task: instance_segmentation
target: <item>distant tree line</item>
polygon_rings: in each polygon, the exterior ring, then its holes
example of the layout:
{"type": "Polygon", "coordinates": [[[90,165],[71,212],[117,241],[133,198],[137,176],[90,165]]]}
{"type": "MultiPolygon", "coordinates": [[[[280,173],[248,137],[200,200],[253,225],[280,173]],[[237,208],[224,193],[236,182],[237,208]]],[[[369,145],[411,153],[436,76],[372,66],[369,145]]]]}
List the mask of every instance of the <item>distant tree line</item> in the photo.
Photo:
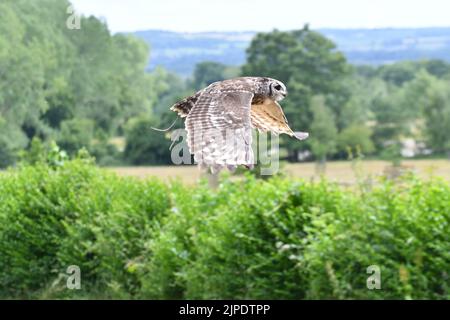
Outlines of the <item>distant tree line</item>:
{"type": "MultiPolygon", "coordinates": [[[[32,2],[24,0],[8,0],[0,2],[0,167],[15,164],[20,158],[21,151],[29,149],[34,138],[49,144],[54,141],[71,155],[84,147],[103,165],[129,165],[170,164],[169,133],[156,132],[151,127],[166,128],[176,119],[176,115],[168,109],[174,102],[216,81],[237,76],[266,76],[279,79],[287,84],[289,95],[281,104],[292,128],[311,132],[311,137],[304,143],[282,138],[282,146],[286,160],[296,161],[305,155],[322,163],[329,159],[346,159],[351,152],[388,159],[399,158],[404,139],[412,139],[427,154],[444,157],[450,150],[450,64],[437,60],[411,61],[379,66],[351,66],[332,41],[306,26],[302,29],[289,32],[277,31],[257,34],[247,50],[247,62],[239,67],[212,62],[204,62],[197,65],[191,78],[184,79],[159,67],[150,73],[145,71],[150,50],[143,42],[130,35],[111,34],[105,23],[93,17],[81,17],[81,30],[71,30],[66,27],[68,0],[41,0],[32,2]]],[[[174,128],[184,127],[180,119],[174,128]]]]}

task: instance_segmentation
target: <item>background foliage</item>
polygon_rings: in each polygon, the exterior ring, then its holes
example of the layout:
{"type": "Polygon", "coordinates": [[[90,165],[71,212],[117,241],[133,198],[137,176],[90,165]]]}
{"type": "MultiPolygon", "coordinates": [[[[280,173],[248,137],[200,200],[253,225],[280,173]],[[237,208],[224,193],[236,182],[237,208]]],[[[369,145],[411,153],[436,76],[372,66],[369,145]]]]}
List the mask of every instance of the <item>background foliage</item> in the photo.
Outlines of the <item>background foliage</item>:
{"type": "MultiPolygon", "coordinates": [[[[37,137],[46,143],[56,141],[72,156],[82,147],[88,149],[101,165],[118,165],[170,164],[168,153],[170,141],[164,133],[153,131],[150,127],[167,128],[177,117],[169,108],[174,102],[216,81],[237,76],[267,76],[283,80],[287,85],[290,94],[282,104],[291,126],[297,130],[313,132],[313,138],[305,143],[300,144],[291,139],[282,139],[283,157],[290,161],[297,161],[300,154],[306,154],[311,159],[323,162],[327,159],[345,159],[349,148],[359,148],[363,153],[372,157],[399,158],[404,139],[413,139],[421,148],[415,155],[445,156],[450,150],[450,98],[450,67],[448,63],[438,60],[407,61],[377,66],[351,65],[330,39],[306,26],[301,30],[257,33],[247,48],[246,62],[240,66],[204,61],[198,63],[190,77],[183,78],[160,67],[146,72],[150,49],[144,41],[131,34],[111,34],[105,22],[93,17],[81,17],[81,30],[71,30],[66,27],[68,0],[15,1],[7,0],[0,4],[0,154],[0,167],[16,164],[20,150],[29,150],[32,138],[37,137]]],[[[180,120],[174,128],[183,127],[180,120]]]]}

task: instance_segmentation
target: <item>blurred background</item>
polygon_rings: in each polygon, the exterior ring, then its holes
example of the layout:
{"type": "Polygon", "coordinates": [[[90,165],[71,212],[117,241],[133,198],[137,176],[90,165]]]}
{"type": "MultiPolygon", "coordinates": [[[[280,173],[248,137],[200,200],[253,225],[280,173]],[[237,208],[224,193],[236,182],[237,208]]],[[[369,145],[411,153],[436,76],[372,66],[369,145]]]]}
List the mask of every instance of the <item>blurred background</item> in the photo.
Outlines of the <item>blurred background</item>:
{"type": "MultiPolygon", "coordinates": [[[[53,140],[71,156],[84,147],[94,156],[99,165],[111,167],[122,175],[178,175],[192,183],[200,175],[193,166],[173,169],[147,167],[171,165],[169,135],[153,131],[150,127],[166,128],[175,120],[175,114],[168,110],[173,103],[215,81],[238,76],[269,76],[287,83],[290,96],[281,104],[293,129],[311,132],[311,137],[304,144],[282,137],[280,158],[288,163],[285,168],[296,176],[309,177],[316,175],[317,167],[303,162],[316,162],[323,166],[329,160],[326,172],[331,178],[351,180],[350,167],[341,162],[355,157],[366,158],[366,170],[377,175],[395,165],[422,173],[431,168],[448,177],[450,173],[448,159],[450,151],[450,31],[445,14],[449,8],[445,1],[380,1],[375,5],[368,1],[226,1],[175,1],[154,2],[142,1],[64,0],[1,1],[0,37],[0,167],[15,166],[23,157],[23,151],[30,150],[33,139],[46,144],[53,140]],[[129,166],[141,166],[134,170],[129,166]]],[[[175,128],[184,126],[180,120],[175,128]]]]}
{"type": "MultiPolygon", "coordinates": [[[[0,0],[0,298],[13,299],[354,299],[450,299],[450,26],[448,1],[430,0],[331,1],[247,0],[210,1],[78,0],[0,0]],[[153,131],[152,127],[167,128],[177,118],[170,105],[215,81],[244,75],[274,77],[286,83],[290,95],[281,103],[292,129],[310,132],[310,139],[301,142],[281,136],[281,167],[276,177],[260,177],[257,171],[223,175],[212,189],[195,165],[172,166],[170,132],[153,131]]],[[[184,127],[180,119],[173,129],[184,127]]]]}

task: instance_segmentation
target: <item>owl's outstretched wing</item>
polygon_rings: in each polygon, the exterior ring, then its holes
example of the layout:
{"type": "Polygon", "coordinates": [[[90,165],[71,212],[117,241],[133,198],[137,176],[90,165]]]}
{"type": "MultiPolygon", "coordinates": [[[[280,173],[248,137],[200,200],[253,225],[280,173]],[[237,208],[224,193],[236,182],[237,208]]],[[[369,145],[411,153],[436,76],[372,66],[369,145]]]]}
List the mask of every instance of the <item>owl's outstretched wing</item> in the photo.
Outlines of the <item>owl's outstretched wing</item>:
{"type": "Polygon", "coordinates": [[[190,151],[194,156],[195,161],[201,165],[209,167],[214,171],[219,171],[222,167],[227,167],[232,170],[239,165],[244,165],[248,167],[253,166],[254,158],[252,147],[252,138],[250,114],[250,110],[253,93],[248,91],[240,90],[214,90],[204,92],[198,99],[186,118],[185,124],[187,132],[187,138],[190,151]]]}
{"type": "Polygon", "coordinates": [[[295,132],[289,127],[288,122],[285,115],[278,102],[271,100],[267,100],[262,103],[258,104],[253,104],[251,107],[251,120],[252,126],[262,132],[270,131],[276,134],[284,133],[297,138],[297,139],[302,140],[306,139],[309,135],[305,132],[295,132]]]}

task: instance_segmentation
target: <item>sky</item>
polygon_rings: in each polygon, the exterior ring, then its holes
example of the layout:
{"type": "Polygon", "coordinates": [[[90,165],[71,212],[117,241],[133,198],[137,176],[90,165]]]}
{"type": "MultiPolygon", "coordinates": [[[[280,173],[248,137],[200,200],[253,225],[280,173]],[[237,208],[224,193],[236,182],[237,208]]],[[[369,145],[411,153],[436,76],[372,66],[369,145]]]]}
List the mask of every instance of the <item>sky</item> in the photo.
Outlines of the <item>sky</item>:
{"type": "Polygon", "coordinates": [[[85,15],[94,15],[105,19],[112,32],[127,32],[140,30],[155,29],[186,32],[213,31],[267,31],[276,28],[282,30],[300,29],[305,23],[309,23],[312,28],[374,28],[397,27],[427,27],[450,26],[450,0],[306,0],[151,0],[71,0],[76,10],[85,15]]]}

